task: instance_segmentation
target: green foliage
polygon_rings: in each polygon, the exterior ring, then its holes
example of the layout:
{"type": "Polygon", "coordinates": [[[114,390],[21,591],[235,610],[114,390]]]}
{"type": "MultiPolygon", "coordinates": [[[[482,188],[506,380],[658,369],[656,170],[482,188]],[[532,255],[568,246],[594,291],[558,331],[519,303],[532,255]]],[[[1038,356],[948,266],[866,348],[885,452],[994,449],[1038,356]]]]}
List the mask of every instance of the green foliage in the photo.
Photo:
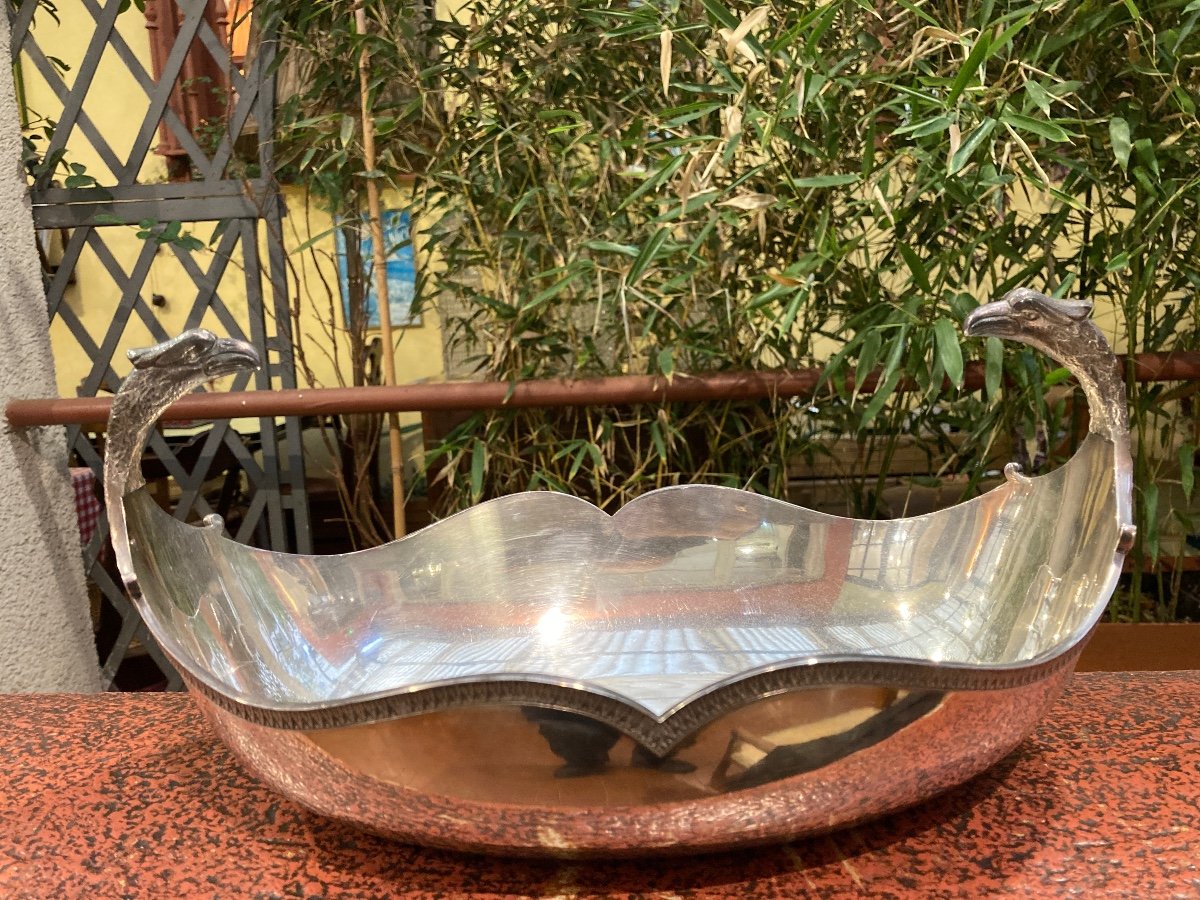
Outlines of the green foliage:
{"type": "Polygon", "coordinates": [[[340,0],[298,4],[292,0],[264,0],[254,5],[255,21],[278,26],[283,52],[277,74],[282,88],[277,114],[276,174],[282,181],[301,181],[328,208],[354,220],[364,203],[366,177],[379,179],[384,187],[397,187],[400,178],[423,168],[426,149],[413,143],[430,111],[422,109],[422,66],[416,54],[422,42],[411,8],[380,3],[368,4],[370,26],[366,36],[354,32],[354,10],[358,3],[340,0]],[[361,141],[359,60],[364,48],[370,56],[369,92],[371,113],[379,143],[377,170],[368,173],[363,162],[361,141]]]}
{"type": "Polygon", "coordinates": [[[183,231],[182,222],[178,221],[162,223],[154,219],[146,219],[139,222],[136,237],[143,240],[151,240],[160,245],[174,245],[188,251],[196,251],[205,248],[205,243],[191,233],[183,231]]]}
{"type": "MultiPolygon", "coordinates": [[[[309,201],[333,216],[333,228],[314,235],[293,251],[330,263],[335,262],[326,248],[333,230],[342,238],[347,276],[345,297],[337,279],[303,277],[300,266],[291,268],[300,302],[312,303],[324,327],[323,341],[298,341],[296,356],[300,369],[308,369],[307,351],[328,355],[340,384],[362,385],[378,378],[379,339],[371,334],[367,313],[368,286],[363,276],[367,183],[374,180],[382,189],[399,187],[404,176],[423,165],[424,148],[417,157],[411,151],[421,119],[420,29],[410,9],[381,3],[368,4],[369,29],[365,35],[355,33],[355,2],[298,3],[293,0],[259,0],[254,4],[253,19],[263,33],[278,33],[283,51],[277,68],[276,177],[282,181],[302,182],[308,190],[305,207],[292,213],[307,218],[309,201]],[[364,51],[369,55],[368,106],[380,147],[373,169],[364,160],[359,61],[364,51]]],[[[345,461],[341,470],[332,472],[354,546],[370,546],[390,539],[391,519],[381,510],[378,459],[383,422],[380,416],[349,416],[335,450],[333,435],[323,433],[329,448],[345,461]]]]}
{"type": "MultiPolygon", "coordinates": [[[[694,373],[767,367],[825,366],[820,392],[801,401],[479,414],[464,422],[431,457],[446,512],[490,496],[526,488],[571,489],[610,509],[646,489],[679,481],[709,480],[783,494],[788,458],[825,453],[831,436],[851,435],[871,465],[849,472],[843,484],[853,513],[878,515],[883,476],[902,436],[914,437],[941,458],[941,473],[965,473],[968,493],[994,461],[993,435],[1010,435],[1032,469],[1058,464],[1074,448],[1078,403],[1051,363],[1025,348],[957,339],[960,320],[978,302],[1019,285],[1096,298],[1124,353],[1195,347],[1200,229],[1197,113],[1200,7],[1176,2],[836,2],[758,6],[703,0],[648,2],[469,0],[451,19],[426,22],[372,8],[387,172],[416,171],[425,241],[446,272],[423,287],[478,376],[497,380],[642,373],[680,379],[694,373]],[[972,361],[984,371],[984,391],[958,391],[972,361]],[[880,387],[868,395],[853,385],[874,371],[880,387]]],[[[1133,556],[1140,566],[1166,552],[1158,524],[1168,482],[1191,494],[1191,460],[1177,445],[1195,439],[1178,414],[1187,389],[1157,383],[1131,389],[1141,531],[1133,556]]],[[[345,98],[288,125],[307,142],[294,164],[320,189],[355,137],[345,98]]],[[[341,66],[318,66],[333,99],[362,39],[330,34],[341,66]]],[[[332,26],[348,4],[305,4],[296,28],[332,26]]]]}
{"type": "Polygon", "coordinates": [[[61,186],[68,188],[89,188],[98,186],[97,180],[88,172],[83,164],[68,161],[66,148],[47,151],[58,125],[55,121],[23,109],[26,120],[22,130],[22,163],[31,182],[40,185],[50,184],[56,176],[61,176],[61,186]]]}

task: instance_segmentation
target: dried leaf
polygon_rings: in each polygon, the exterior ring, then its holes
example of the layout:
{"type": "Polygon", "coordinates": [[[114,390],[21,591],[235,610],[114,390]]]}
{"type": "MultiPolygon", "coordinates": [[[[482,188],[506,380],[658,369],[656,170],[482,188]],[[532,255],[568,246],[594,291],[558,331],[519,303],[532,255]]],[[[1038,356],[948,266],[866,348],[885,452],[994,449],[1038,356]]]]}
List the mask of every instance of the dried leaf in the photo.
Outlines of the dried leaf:
{"type": "Polygon", "coordinates": [[[729,106],[722,109],[721,116],[723,127],[723,136],[727,141],[731,140],[736,136],[742,132],[742,126],[743,116],[739,107],[735,106],[729,106]]]}
{"type": "Polygon", "coordinates": [[[961,131],[957,124],[953,123],[949,125],[948,133],[949,139],[949,148],[948,157],[953,158],[958,151],[961,143],[961,131]]]}
{"type": "Polygon", "coordinates": [[[689,160],[677,181],[676,193],[679,198],[681,206],[686,206],[687,201],[692,194],[695,174],[702,160],[702,154],[693,152],[689,160]]]}
{"type": "Polygon", "coordinates": [[[877,183],[872,185],[872,192],[887,219],[891,222],[892,226],[895,227],[896,221],[895,216],[886,198],[877,183]]]}
{"type": "Polygon", "coordinates": [[[751,10],[731,33],[727,40],[727,51],[732,52],[735,46],[743,40],[751,31],[765,22],[771,10],[770,6],[764,5],[751,10]]]}
{"type": "Polygon", "coordinates": [[[660,36],[660,74],[662,90],[664,97],[668,96],[669,92],[672,57],[672,32],[669,28],[663,30],[660,36]]]}
{"type": "Polygon", "coordinates": [[[912,50],[899,66],[900,70],[908,70],[917,60],[926,56],[940,48],[952,44],[961,44],[963,40],[962,36],[936,26],[926,26],[917,30],[913,35],[912,50]]]}
{"type": "Polygon", "coordinates": [[[751,211],[763,209],[774,204],[777,200],[775,195],[764,193],[745,193],[720,202],[718,206],[732,207],[744,211],[751,211]]]}
{"type": "Polygon", "coordinates": [[[962,38],[958,34],[936,26],[924,26],[915,33],[914,38],[921,36],[925,36],[949,43],[962,43],[962,38]]]}
{"type": "Polygon", "coordinates": [[[1006,122],[1005,127],[1009,134],[1019,147],[1026,158],[1042,181],[1043,185],[1048,186],[1051,184],[1050,178],[1039,163],[1035,155],[1021,136],[1006,122]]]}

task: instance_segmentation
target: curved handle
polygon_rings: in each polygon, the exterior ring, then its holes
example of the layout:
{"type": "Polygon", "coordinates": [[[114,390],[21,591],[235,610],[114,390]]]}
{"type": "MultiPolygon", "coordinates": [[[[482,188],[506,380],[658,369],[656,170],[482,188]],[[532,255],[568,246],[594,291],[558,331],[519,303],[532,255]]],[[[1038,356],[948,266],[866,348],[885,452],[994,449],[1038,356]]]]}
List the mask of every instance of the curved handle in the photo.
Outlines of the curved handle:
{"type": "Polygon", "coordinates": [[[141,456],[151,428],[169,405],[204,381],[260,366],[259,354],[251,345],[239,340],[218,337],[206,329],[195,329],[153,347],[128,352],[134,368],[122,384],[114,400],[108,422],[103,481],[110,533],[119,572],[131,595],[140,596],[132,563],[123,499],[125,495],[141,486],[141,456]]]}
{"type": "Polygon", "coordinates": [[[1065,366],[1078,381],[1086,397],[1090,415],[1089,431],[1111,442],[1113,447],[1121,531],[1117,549],[1124,554],[1132,545],[1136,532],[1132,519],[1132,472],[1126,392],[1118,361],[1100,330],[1091,320],[1092,302],[1087,300],[1058,300],[1029,289],[1019,288],[1008,293],[1001,300],[983,305],[971,312],[964,321],[964,333],[969,336],[992,336],[1021,342],[1041,351],[1065,366]]]}

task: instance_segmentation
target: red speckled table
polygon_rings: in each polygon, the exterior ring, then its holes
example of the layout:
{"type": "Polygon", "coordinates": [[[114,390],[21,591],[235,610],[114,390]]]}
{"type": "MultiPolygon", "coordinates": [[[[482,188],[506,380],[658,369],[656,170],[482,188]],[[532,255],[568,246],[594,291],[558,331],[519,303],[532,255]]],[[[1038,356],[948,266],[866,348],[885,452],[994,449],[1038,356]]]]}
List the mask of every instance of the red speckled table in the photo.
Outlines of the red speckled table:
{"type": "Polygon", "coordinates": [[[587,864],[486,859],[393,844],[322,819],[270,793],[242,770],[214,737],[188,696],[175,694],[13,695],[0,700],[0,898],[151,898],[463,896],[700,895],[738,897],[959,895],[1196,897],[1200,890],[1200,672],[1079,675],[1039,730],[1005,761],[968,784],[912,810],[828,837],[785,846],[698,858],[587,864]]]}

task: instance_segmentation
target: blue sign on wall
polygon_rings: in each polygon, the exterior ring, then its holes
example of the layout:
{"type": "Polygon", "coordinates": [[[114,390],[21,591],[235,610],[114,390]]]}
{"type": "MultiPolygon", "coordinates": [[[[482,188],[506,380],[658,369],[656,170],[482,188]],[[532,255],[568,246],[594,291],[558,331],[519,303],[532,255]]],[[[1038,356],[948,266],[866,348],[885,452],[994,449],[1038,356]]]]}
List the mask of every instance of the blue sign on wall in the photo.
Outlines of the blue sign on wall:
{"type": "MultiPolygon", "coordinates": [[[[392,326],[420,325],[420,317],[411,311],[415,290],[415,263],[410,231],[410,216],[407,210],[386,210],[381,215],[387,261],[386,265],[388,300],[392,326]]],[[[377,329],[380,325],[373,270],[373,242],[368,222],[364,215],[360,240],[368,327],[377,329]]],[[[345,249],[345,235],[342,229],[337,229],[336,237],[339,280],[345,315],[349,319],[347,263],[345,249]]]]}

